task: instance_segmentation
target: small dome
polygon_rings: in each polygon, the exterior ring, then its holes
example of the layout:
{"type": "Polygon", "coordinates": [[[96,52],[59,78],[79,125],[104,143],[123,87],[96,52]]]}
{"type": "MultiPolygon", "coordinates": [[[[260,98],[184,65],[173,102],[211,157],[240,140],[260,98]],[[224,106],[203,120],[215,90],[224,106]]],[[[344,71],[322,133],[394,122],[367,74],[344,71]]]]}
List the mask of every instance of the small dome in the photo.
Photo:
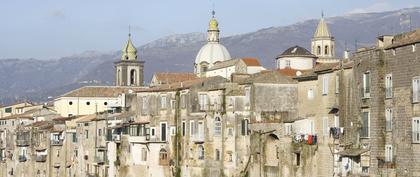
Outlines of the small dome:
{"type": "Polygon", "coordinates": [[[211,65],[218,61],[223,61],[231,59],[231,57],[227,49],[222,44],[218,43],[209,43],[205,45],[199,50],[199,51],[196,57],[195,63],[198,64],[205,62],[209,63],[211,65]]]}
{"type": "Polygon", "coordinates": [[[217,20],[213,17],[210,21],[209,23],[209,27],[208,30],[220,30],[218,28],[218,24],[217,20]]]}
{"type": "Polygon", "coordinates": [[[291,47],[283,52],[282,54],[277,57],[277,58],[292,57],[303,57],[316,58],[316,56],[314,55],[306,49],[302,47],[295,45],[297,46],[291,47]]]}

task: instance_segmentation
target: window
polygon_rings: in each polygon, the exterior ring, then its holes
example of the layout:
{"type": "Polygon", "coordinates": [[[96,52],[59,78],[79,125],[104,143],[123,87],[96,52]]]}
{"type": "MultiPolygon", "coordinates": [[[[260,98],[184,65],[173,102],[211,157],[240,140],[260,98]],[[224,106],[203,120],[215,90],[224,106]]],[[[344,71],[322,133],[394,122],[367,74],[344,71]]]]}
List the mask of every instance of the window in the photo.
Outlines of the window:
{"type": "Polygon", "coordinates": [[[328,49],[329,49],[328,45],[326,45],[324,51],[325,49],[324,54],[327,55],[328,55],[328,49]]]}
{"type": "Polygon", "coordinates": [[[365,138],[370,136],[370,113],[368,112],[363,112],[362,115],[362,120],[361,135],[359,136],[364,137],[365,137],[365,138]]]}
{"type": "Polygon", "coordinates": [[[385,145],[385,161],[387,162],[391,162],[393,161],[393,157],[392,157],[393,155],[392,150],[393,152],[392,147],[392,145],[385,145]]]}
{"type": "Polygon", "coordinates": [[[73,143],[77,143],[77,134],[76,133],[72,133],[72,141],[73,143]]]}
{"type": "Polygon", "coordinates": [[[171,126],[170,128],[170,132],[171,136],[175,136],[176,134],[176,127],[175,126],[171,126]]]}
{"type": "Polygon", "coordinates": [[[228,134],[229,136],[233,136],[233,128],[228,128],[227,131],[228,129],[228,134]]]}
{"type": "Polygon", "coordinates": [[[241,122],[241,135],[244,136],[249,135],[249,126],[248,128],[249,124],[249,120],[247,119],[243,119],[241,122]]]}
{"type": "Polygon", "coordinates": [[[186,108],[186,94],[181,94],[181,106],[182,108],[186,108]]]}
{"type": "Polygon", "coordinates": [[[199,145],[198,148],[198,159],[200,160],[204,160],[204,152],[205,154],[204,149],[203,145],[199,145]]]}
{"type": "Polygon", "coordinates": [[[167,99],[166,95],[162,95],[161,98],[161,108],[164,109],[166,108],[167,100],[167,99]]]}
{"type": "Polygon", "coordinates": [[[386,93],[386,98],[391,98],[392,96],[392,74],[387,74],[386,77],[385,81],[386,93]]]}
{"type": "Polygon", "coordinates": [[[147,110],[148,106],[148,100],[146,96],[143,96],[142,99],[142,108],[143,110],[147,110]]]}
{"type": "Polygon", "coordinates": [[[228,153],[227,151],[228,158],[228,162],[232,162],[233,160],[233,154],[230,150],[228,153]]]}
{"type": "Polygon", "coordinates": [[[328,136],[329,132],[328,121],[328,117],[324,117],[323,120],[323,134],[324,136],[328,136]]]}
{"type": "Polygon", "coordinates": [[[142,148],[142,161],[147,161],[147,152],[146,148],[142,148]]]}
{"type": "Polygon", "coordinates": [[[190,122],[190,136],[193,136],[195,133],[195,123],[192,119],[190,122]]]}
{"type": "Polygon", "coordinates": [[[10,107],[6,108],[5,109],[5,113],[11,113],[12,112],[12,108],[10,107]]]}
{"type": "Polygon", "coordinates": [[[186,122],[184,121],[182,121],[182,136],[185,136],[186,134],[186,122]]]}
{"type": "Polygon", "coordinates": [[[293,163],[297,166],[300,166],[300,164],[301,157],[300,153],[295,153],[295,158],[294,162],[296,163],[293,163]]]}
{"type": "Polygon", "coordinates": [[[197,132],[197,140],[201,140],[204,141],[204,121],[198,121],[197,132]]]}
{"type": "Polygon", "coordinates": [[[104,105],[107,106],[109,104],[106,102],[104,102],[104,105]]]}
{"type": "Polygon", "coordinates": [[[420,117],[416,117],[411,120],[413,120],[412,123],[412,139],[413,143],[420,143],[420,117]]]}
{"type": "Polygon", "coordinates": [[[176,109],[176,100],[171,100],[170,104],[171,102],[171,109],[176,109]]]}
{"type": "Polygon", "coordinates": [[[286,68],[290,68],[291,66],[291,61],[289,60],[285,60],[285,66],[286,68]]]}
{"type": "Polygon", "coordinates": [[[72,105],[74,103],[71,101],[69,101],[69,105],[72,105]]]}
{"type": "Polygon", "coordinates": [[[317,55],[321,55],[321,46],[317,46],[317,55]]]}
{"type": "Polygon", "coordinates": [[[90,105],[90,102],[88,101],[87,100],[86,105],[90,105]]]}
{"type": "Polygon", "coordinates": [[[363,75],[363,96],[364,98],[369,97],[370,97],[370,72],[368,71],[367,73],[366,71],[363,75]]]}
{"type": "Polygon", "coordinates": [[[214,131],[215,136],[220,136],[221,134],[222,128],[222,124],[220,118],[221,117],[216,117],[215,120],[215,124],[214,122],[215,128],[215,133],[214,131]]]}
{"type": "Polygon", "coordinates": [[[167,139],[167,123],[165,122],[161,122],[160,125],[160,134],[161,132],[160,136],[160,140],[162,141],[166,141],[167,139]]]}
{"type": "Polygon", "coordinates": [[[220,150],[218,149],[216,149],[215,154],[215,160],[218,161],[220,160],[220,150]]]}
{"type": "Polygon", "coordinates": [[[385,112],[386,124],[386,131],[392,131],[392,124],[393,112],[391,108],[387,108],[385,112]]]}
{"type": "Polygon", "coordinates": [[[336,75],[335,82],[335,93],[338,94],[339,92],[339,75],[336,75]]]}
{"type": "Polygon", "coordinates": [[[412,84],[413,88],[412,93],[413,91],[413,103],[416,103],[420,101],[420,77],[415,77],[414,79],[413,77],[413,82],[412,84]]]}
{"type": "Polygon", "coordinates": [[[311,89],[308,89],[307,94],[307,96],[309,100],[313,100],[314,98],[314,91],[311,87],[311,89]]]}
{"type": "Polygon", "coordinates": [[[100,136],[102,136],[102,129],[98,129],[97,131],[97,135],[100,136]]]}
{"type": "Polygon", "coordinates": [[[206,110],[207,106],[207,95],[205,94],[200,94],[199,97],[200,110],[206,110]]]}
{"type": "Polygon", "coordinates": [[[326,76],[324,77],[323,78],[323,82],[322,93],[323,95],[327,95],[328,93],[328,77],[326,76]]]}
{"type": "Polygon", "coordinates": [[[155,127],[151,127],[150,129],[151,133],[151,137],[154,138],[155,138],[156,134],[156,128],[155,127]]]}
{"type": "Polygon", "coordinates": [[[88,130],[85,130],[85,136],[87,140],[89,138],[88,133],[89,133],[88,130]]]}

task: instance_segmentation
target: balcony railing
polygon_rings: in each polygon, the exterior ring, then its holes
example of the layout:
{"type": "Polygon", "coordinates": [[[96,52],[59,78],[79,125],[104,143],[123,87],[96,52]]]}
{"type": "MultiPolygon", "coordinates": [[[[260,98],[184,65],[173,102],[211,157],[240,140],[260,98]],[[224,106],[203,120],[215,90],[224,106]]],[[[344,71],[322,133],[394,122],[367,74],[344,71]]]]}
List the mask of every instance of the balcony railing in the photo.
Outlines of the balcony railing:
{"type": "Polygon", "coordinates": [[[46,162],[47,156],[48,155],[36,155],[35,160],[37,162],[46,162]]]}
{"type": "Polygon", "coordinates": [[[29,146],[30,145],[30,141],[25,139],[17,139],[16,141],[16,145],[19,146],[29,146]]]}
{"type": "Polygon", "coordinates": [[[63,144],[63,140],[52,140],[51,143],[51,145],[56,146],[62,146],[63,144]]]}
{"type": "Polygon", "coordinates": [[[18,158],[19,162],[25,162],[27,160],[26,156],[20,155],[18,158]]]}

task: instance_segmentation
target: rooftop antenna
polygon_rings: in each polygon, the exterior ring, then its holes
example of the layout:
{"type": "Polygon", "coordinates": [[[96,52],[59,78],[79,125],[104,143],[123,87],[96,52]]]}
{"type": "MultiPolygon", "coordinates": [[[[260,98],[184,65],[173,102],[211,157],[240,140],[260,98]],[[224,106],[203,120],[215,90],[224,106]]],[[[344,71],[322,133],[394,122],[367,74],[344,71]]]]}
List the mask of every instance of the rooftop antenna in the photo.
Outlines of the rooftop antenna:
{"type": "Polygon", "coordinates": [[[324,12],[325,11],[321,10],[321,17],[324,18],[324,12]]]}

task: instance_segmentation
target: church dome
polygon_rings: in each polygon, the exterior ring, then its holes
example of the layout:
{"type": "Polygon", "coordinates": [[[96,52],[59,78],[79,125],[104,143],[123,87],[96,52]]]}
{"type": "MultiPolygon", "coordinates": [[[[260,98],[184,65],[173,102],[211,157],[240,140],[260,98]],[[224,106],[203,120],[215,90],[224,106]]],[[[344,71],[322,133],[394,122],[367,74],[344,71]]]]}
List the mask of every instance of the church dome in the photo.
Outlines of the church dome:
{"type": "Polygon", "coordinates": [[[228,60],[232,58],[231,57],[230,54],[226,48],[226,47],[219,43],[208,43],[202,47],[199,51],[196,57],[195,63],[198,64],[203,63],[201,62],[206,62],[211,65],[215,63],[215,62],[228,60]]]}

